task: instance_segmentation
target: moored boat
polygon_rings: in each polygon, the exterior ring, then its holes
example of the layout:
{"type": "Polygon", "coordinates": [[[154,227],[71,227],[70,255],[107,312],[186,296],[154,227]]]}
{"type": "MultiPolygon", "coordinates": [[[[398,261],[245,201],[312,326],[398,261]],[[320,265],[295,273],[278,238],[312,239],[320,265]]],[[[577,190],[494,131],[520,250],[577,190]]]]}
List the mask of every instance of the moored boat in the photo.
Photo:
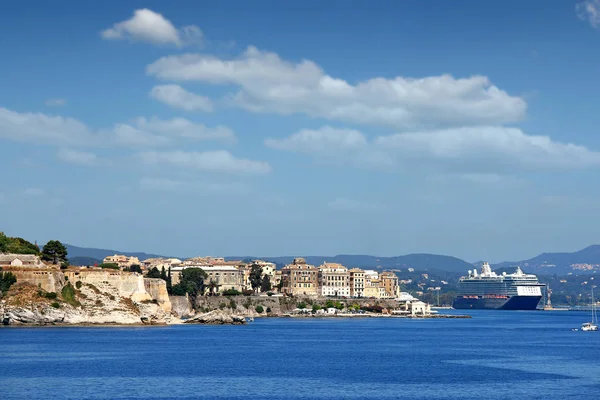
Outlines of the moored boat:
{"type": "Polygon", "coordinates": [[[542,297],[542,291],[546,286],[538,282],[537,276],[532,274],[525,274],[518,266],[514,273],[510,274],[503,273],[499,275],[492,271],[489,263],[484,262],[480,273],[476,270],[468,270],[468,276],[459,278],[458,291],[452,306],[456,309],[493,309],[516,310],[535,310],[542,297]]]}

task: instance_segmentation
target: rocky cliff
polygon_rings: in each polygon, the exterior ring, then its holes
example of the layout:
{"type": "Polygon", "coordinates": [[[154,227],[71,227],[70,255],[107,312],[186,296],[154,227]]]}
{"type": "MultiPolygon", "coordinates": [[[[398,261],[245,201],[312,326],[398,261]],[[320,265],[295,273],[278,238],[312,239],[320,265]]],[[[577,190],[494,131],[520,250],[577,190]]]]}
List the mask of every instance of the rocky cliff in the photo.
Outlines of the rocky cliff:
{"type": "Polygon", "coordinates": [[[89,284],[82,284],[79,289],[72,289],[72,295],[68,295],[67,291],[60,295],[53,292],[48,292],[27,283],[17,283],[0,302],[0,314],[3,324],[8,325],[30,324],[35,325],[60,324],[159,324],[180,323],[178,319],[167,313],[157,304],[151,302],[137,303],[128,298],[113,295],[115,289],[107,284],[96,286],[89,284]]]}
{"type": "Polygon", "coordinates": [[[142,324],[161,324],[180,323],[181,321],[171,313],[171,305],[164,281],[159,279],[146,279],[140,274],[117,271],[93,270],[31,270],[9,269],[17,278],[17,282],[0,301],[0,316],[4,324],[142,324]]]}

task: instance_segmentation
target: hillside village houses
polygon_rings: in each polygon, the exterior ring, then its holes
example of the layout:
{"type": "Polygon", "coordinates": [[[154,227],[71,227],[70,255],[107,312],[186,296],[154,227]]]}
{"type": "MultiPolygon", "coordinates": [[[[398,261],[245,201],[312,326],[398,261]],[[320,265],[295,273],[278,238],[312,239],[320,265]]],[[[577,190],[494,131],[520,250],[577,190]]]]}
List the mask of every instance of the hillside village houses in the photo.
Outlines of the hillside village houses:
{"type": "Polygon", "coordinates": [[[121,268],[131,267],[133,265],[142,265],[138,257],[119,255],[116,254],[112,256],[108,256],[104,258],[103,263],[108,264],[108,263],[117,264],[121,268]]]}
{"type": "Polygon", "coordinates": [[[182,265],[182,261],[176,258],[150,258],[142,261],[141,265],[142,269],[149,270],[153,268],[157,268],[159,270],[165,269],[166,270],[173,267],[177,267],[182,265]]]}
{"type": "Polygon", "coordinates": [[[262,269],[262,277],[269,276],[273,293],[279,292],[283,294],[297,296],[308,296],[389,299],[399,299],[401,295],[398,278],[394,272],[387,271],[380,273],[374,270],[364,270],[357,268],[350,269],[338,263],[324,263],[318,267],[308,264],[304,258],[296,258],[289,264],[277,271],[275,263],[262,260],[226,260],[221,257],[197,257],[181,260],[174,258],[152,258],[140,261],[135,257],[129,257],[122,255],[116,255],[105,258],[103,262],[113,262],[124,268],[137,263],[147,270],[154,268],[170,271],[172,285],[180,282],[181,272],[187,268],[201,268],[208,274],[206,284],[217,294],[229,289],[233,289],[238,291],[251,290],[250,273],[253,265],[259,265],[262,269]]]}
{"type": "Polygon", "coordinates": [[[39,268],[48,267],[42,261],[39,256],[35,255],[23,254],[0,254],[0,267],[4,266],[19,267],[28,267],[39,268]]]}

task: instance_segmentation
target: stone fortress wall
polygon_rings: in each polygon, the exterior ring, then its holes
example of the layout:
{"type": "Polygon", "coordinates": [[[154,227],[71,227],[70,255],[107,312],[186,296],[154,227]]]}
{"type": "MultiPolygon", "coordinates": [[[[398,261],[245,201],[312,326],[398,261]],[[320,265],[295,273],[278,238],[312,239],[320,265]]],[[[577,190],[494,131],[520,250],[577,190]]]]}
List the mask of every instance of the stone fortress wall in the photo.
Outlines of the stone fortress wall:
{"type": "Polygon", "coordinates": [[[166,312],[171,312],[171,304],[166,287],[166,282],[160,279],[144,278],[141,274],[112,270],[81,270],[73,269],[61,270],[50,268],[35,268],[4,267],[3,270],[12,272],[17,277],[17,283],[27,283],[39,287],[48,292],[60,293],[68,281],[75,286],[77,281],[93,285],[109,285],[115,289],[114,295],[130,299],[135,302],[154,301],[166,312]]]}

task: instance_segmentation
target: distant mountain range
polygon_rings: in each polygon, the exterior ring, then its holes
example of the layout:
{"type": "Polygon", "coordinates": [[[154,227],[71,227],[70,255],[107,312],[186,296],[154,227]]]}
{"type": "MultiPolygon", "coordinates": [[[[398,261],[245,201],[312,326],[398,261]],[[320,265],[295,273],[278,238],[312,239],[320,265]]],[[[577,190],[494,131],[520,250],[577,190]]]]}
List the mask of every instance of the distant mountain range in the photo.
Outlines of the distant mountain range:
{"type": "MultiPolygon", "coordinates": [[[[309,264],[320,265],[324,262],[340,263],[348,267],[356,267],[374,269],[394,269],[413,268],[417,270],[437,270],[455,273],[466,274],[467,270],[481,267],[481,262],[469,263],[456,257],[430,254],[409,254],[404,256],[386,257],[379,257],[367,255],[307,256],[303,256],[309,264]]],[[[593,245],[576,252],[570,253],[545,253],[527,260],[512,262],[504,262],[492,265],[492,269],[511,272],[518,266],[528,273],[545,274],[589,273],[600,270],[600,245],[593,245]]],[[[137,257],[141,260],[166,256],[141,252],[132,252],[92,248],[86,248],[70,245],[66,245],[71,263],[75,265],[90,265],[101,262],[108,255],[120,254],[137,257]]],[[[225,259],[245,260],[250,259],[262,259],[276,263],[280,267],[291,262],[295,256],[263,257],[254,256],[229,256],[225,259]]]]}
{"type": "Polygon", "coordinates": [[[67,247],[69,262],[74,265],[92,265],[96,263],[101,263],[105,257],[119,254],[138,257],[141,261],[148,258],[154,258],[165,257],[160,255],[152,254],[141,252],[126,252],[115,250],[92,248],[87,248],[66,244],[64,245],[67,247]]]}
{"type": "MultiPolygon", "coordinates": [[[[324,262],[339,263],[349,267],[388,269],[399,269],[412,267],[419,270],[436,269],[452,272],[465,273],[472,265],[467,262],[457,258],[449,256],[428,254],[410,254],[405,256],[387,257],[379,257],[367,255],[308,256],[304,257],[309,264],[320,265],[324,262]]],[[[141,252],[132,252],[93,248],[86,248],[65,244],[71,264],[78,265],[91,265],[102,262],[105,257],[119,254],[137,257],[141,260],[166,256],[141,252]]],[[[251,259],[261,259],[275,263],[281,266],[291,263],[296,256],[264,257],[253,256],[227,256],[226,259],[246,260],[251,259]]],[[[185,257],[177,257],[184,259],[185,257]]]]}
{"type": "Polygon", "coordinates": [[[556,274],[560,275],[572,272],[575,273],[592,273],[595,271],[600,271],[600,245],[592,245],[578,251],[569,253],[564,252],[560,253],[543,253],[530,259],[516,262],[504,262],[492,265],[493,269],[511,270],[518,266],[526,272],[545,274],[556,274]]]}

